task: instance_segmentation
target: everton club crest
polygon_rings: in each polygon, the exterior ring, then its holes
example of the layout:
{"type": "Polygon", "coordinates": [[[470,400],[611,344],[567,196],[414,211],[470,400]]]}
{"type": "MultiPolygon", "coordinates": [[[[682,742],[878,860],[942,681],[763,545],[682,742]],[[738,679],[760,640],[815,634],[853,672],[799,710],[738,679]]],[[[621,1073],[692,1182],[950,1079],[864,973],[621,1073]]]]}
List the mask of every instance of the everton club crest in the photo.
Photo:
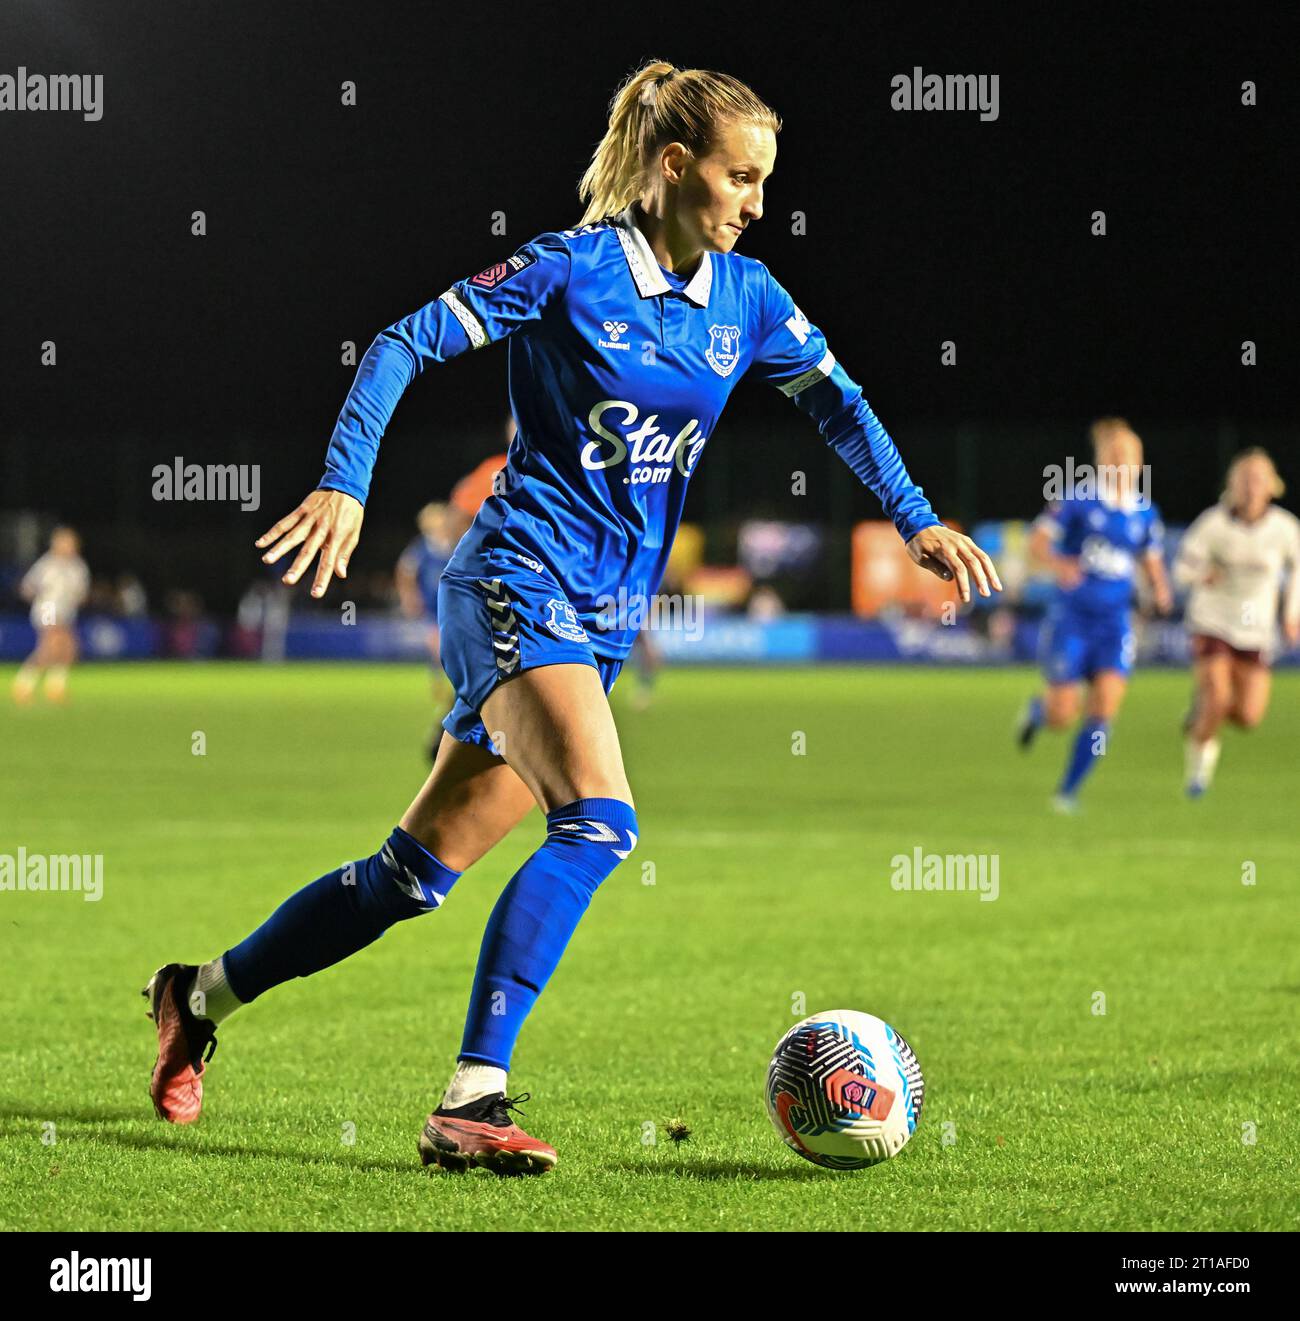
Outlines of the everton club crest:
{"type": "Polygon", "coordinates": [[[580,621],[572,604],[566,600],[550,599],[547,603],[548,617],[545,621],[545,625],[552,633],[561,638],[573,642],[588,642],[588,636],[580,621]]]}
{"type": "Polygon", "coordinates": [[[706,353],[706,358],[712,368],[722,377],[727,377],[732,373],[739,359],[739,329],[735,326],[722,326],[714,325],[710,328],[710,343],[706,353]]]}

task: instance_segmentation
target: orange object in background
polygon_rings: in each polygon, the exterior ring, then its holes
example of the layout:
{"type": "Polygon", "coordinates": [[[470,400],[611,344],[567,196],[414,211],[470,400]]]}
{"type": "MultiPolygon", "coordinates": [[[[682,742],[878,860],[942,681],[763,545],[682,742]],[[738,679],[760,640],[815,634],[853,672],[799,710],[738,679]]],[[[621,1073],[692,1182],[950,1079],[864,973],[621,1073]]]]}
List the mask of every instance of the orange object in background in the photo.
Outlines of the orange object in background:
{"type": "Polygon", "coordinates": [[[745,569],[734,566],[712,566],[704,565],[697,569],[688,580],[688,590],[702,599],[705,604],[737,609],[743,606],[752,588],[752,578],[745,569]]]}
{"type": "MultiPolygon", "coordinates": [[[[871,618],[887,608],[896,607],[914,615],[938,617],[946,604],[958,604],[959,596],[955,583],[944,581],[912,561],[892,522],[885,520],[859,522],[853,528],[851,544],[851,597],[854,614],[871,618]]],[[[949,527],[960,530],[956,523],[945,523],[949,527]]]]}
{"type": "Polygon", "coordinates": [[[665,591],[670,590],[669,584],[681,584],[689,581],[695,572],[703,565],[705,546],[704,530],[698,524],[682,523],[678,527],[664,576],[665,591]]]}
{"type": "Polygon", "coordinates": [[[493,494],[493,479],[496,473],[507,465],[507,454],[501,453],[484,460],[469,473],[457,482],[451,491],[450,501],[458,510],[472,520],[485,500],[493,494]]]}

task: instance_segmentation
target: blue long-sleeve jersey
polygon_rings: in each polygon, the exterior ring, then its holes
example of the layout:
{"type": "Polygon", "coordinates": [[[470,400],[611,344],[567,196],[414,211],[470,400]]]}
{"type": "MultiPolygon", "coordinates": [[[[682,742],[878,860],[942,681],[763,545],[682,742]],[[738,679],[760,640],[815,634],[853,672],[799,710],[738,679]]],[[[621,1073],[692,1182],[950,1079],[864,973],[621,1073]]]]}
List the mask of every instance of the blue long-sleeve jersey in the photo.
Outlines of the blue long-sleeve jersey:
{"type": "Polygon", "coordinates": [[[1155,505],[1125,507],[1091,495],[1052,503],[1035,522],[1048,531],[1058,554],[1078,557],[1082,576],[1078,586],[1068,589],[1058,587],[1054,604],[1056,615],[1125,617],[1133,601],[1137,563],[1145,554],[1163,549],[1164,530],[1160,512],[1155,505]]]}
{"type": "Polygon", "coordinates": [[[822,435],[880,500],[904,540],[939,521],[861,391],[832,356],[824,338],[760,261],[734,254],[704,254],[689,279],[662,269],[638,224],[635,202],[621,214],[577,229],[544,233],[505,260],[453,285],[435,301],[383,331],[365,354],[331,439],[322,486],[365,500],[381,437],[403,392],[425,365],[508,339],[509,395],[517,429],[499,491],[486,501],[454,554],[448,573],[481,574],[486,556],[500,550],[542,564],[560,583],[599,655],[626,657],[634,631],[609,628],[608,605],[621,592],[647,598],[659,585],[681,516],[688,482],[738,380],[749,371],[776,387],[815,421],[822,435]]]}

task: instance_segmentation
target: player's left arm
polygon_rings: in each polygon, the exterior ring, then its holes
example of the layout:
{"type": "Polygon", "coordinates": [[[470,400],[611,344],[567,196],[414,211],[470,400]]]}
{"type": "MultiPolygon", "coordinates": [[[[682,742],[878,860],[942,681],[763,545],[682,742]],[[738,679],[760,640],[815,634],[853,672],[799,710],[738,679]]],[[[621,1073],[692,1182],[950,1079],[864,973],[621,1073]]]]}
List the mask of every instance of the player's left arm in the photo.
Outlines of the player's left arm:
{"type": "Polygon", "coordinates": [[[1293,520],[1290,548],[1285,558],[1288,580],[1282,603],[1282,628],[1284,636],[1289,645],[1294,646],[1300,642],[1300,521],[1293,520]]]}
{"type": "Polygon", "coordinates": [[[1060,589],[1070,592],[1080,585],[1083,575],[1079,554],[1062,548],[1068,545],[1077,545],[1077,505],[1069,501],[1054,501],[1032,523],[1028,541],[1028,548],[1031,564],[1050,571],[1060,589]]]}
{"type": "Polygon", "coordinates": [[[84,561],[79,561],[77,577],[75,588],[75,597],[74,608],[80,608],[89,597],[91,585],[91,575],[88,567],[84,561]]]}
{"type": "Polygon", "coordinates": [[[17,590],[20,597],[25,601],[29,602],[33,601],[37,592],[42,566],[39,560],[30,567],[20,582],[17,590]]]}
{"type": "Polygon", "coordinates": [[[956,580],[963,603],[969,601],[971,578],[984,597],[1003,589],[991,558],[968,537],[944,526],[908,473],[898,449],[864,398],[862,390],[833,357],[820,330],[807,321],[790,296],[760,263],[763,278],[759,342],[750,370],[794,401],[795,405],[815,422],[822,436],[878,498],[903,539],[912,561],[945,580],[956,580]]]}
{"type": "Polygon", "coordinates": [[[1173,597],[1164,558],[1164,526],[1159,514],[1153,509],[1148,525],[1146,545],[1142,561],[1152,592],[1154,604],[1159,614],[1168,615],[1173,611],[1173,597]]]}
{"type": "Polygon", "coordinates": [[[1214,569],[1214,547],[1212,542],[1214,510],[1207,510],[1197,517],[1183,534],[1173,566],[1173,580],[1182,588],[1213,585],[1212,576],[1214,569]]]}

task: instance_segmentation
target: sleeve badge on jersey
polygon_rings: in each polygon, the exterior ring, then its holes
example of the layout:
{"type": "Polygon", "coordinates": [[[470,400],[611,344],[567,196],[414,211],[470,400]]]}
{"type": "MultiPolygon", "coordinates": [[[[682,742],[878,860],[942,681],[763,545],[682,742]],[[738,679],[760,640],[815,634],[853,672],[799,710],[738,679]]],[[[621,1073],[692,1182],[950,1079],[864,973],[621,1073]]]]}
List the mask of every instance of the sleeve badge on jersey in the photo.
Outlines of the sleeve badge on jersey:
{"type": "Polygon", "coordinates": [[[800,345],[806,344],[808,338],[811,332],[811,327],[806,317],[796,305],[794,311],[794,315],[785,322],[786,327],[798,341],[800,345]]]}
{"type": "Polygon", "coordinates": [[[473,287],[487,291],[493,290],[510,277],[534,263],[537,259],[532,253],[520,251],[506,261],[492,265],[471,278],[468,282],[473,287]]]}

